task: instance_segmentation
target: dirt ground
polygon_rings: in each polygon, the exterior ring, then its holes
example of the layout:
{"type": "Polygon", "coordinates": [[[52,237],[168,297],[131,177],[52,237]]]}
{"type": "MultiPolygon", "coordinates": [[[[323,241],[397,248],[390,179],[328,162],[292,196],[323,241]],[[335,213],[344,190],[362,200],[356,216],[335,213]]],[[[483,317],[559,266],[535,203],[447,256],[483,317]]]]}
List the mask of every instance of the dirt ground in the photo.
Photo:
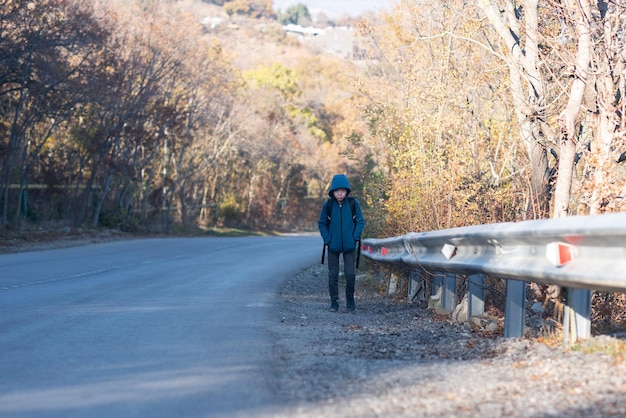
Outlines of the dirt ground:
{"type": "MultiPolygon", "coordinates": [[[[485,327],[451,323],[450,318],[405,302],[405,298],[380,292],[380,285],[364,274],[357,278],[356,312],[348,313],[343,305],[337,313],[328,311],[326,266],[317,265],[305,271],[288,281],[280,295],[276,325],[272,328],[276,338],[274,365],[277,392],[290,407],[282,416],[297,417],[505,417],[591,417],[626,416],[626,366],[621,356],[566,350],[561,346],[544,344],[537,338],[503,339],[500,331],[489,332],[485,327]]],[[[613,337],[598,337],[596,343],[608,345],[617,342],[613,337]]],[[[485,324],[499,319],[486,315],[485,324]]]]}
{"type": "Polygon", "coordinates": [[[70,247],[108,241],[137,238],[134,235],[115,230],[98,230],[63,228],[59,229],[53,228],[22,228],[19,230],[9,230],[0,232],[0,254],[33,251],[38,251],[50,249],[70,247]]]}

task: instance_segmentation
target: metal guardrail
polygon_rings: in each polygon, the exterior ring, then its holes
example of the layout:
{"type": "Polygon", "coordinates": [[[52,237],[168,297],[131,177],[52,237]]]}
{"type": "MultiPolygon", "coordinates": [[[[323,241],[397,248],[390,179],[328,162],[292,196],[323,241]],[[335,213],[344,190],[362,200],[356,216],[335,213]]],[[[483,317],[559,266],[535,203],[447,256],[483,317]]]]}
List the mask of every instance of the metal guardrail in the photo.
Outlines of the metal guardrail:
{"type": "MultiPolygon", "coordinates": [[[[367,239],[363,241],[362,254],[370,259],[385,263],[400,263],[434,272],[469,275],[482,274],[514,281],[534,282],[559,285],[571,289],[583,289],[626,292],[626,212],[593,216],[573,216],[564,218],[471,226],[419,233],[411,233],[397,237],[382,239],[367,239]]],[[[590,316],[586,307],[591,298],[582,293],[582,302],[575,308],[577,316],[590,316]]],[[[576,335],[582,338],[588,336],[589,325],[583,325],[576,335]]],[[[518,295],[511,297],[513,303],[524,306],[518,295]]],[[[571,298],[580,301],[580,292],[571,298]]],[[[509,336],[518,336],[519,332],[512,331],[509,336]]],[[[513,327],[519,329],[519,323],[513,327]]]]}

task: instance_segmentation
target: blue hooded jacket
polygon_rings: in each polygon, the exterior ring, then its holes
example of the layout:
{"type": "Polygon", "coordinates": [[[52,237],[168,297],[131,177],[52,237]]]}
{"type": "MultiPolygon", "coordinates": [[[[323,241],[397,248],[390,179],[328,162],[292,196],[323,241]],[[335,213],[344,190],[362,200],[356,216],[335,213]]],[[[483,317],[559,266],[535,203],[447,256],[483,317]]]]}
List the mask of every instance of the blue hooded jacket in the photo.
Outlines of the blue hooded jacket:
{"type": "Polygon", "coordinates": [[[351,190],[348,178],[343,174],[338,174],[333,177],[329,191],[329,195],[331,199],[326,201],[322,207],[318,223],[320,233],[325,244],[328,245],[329,250],[337,253],[354,251],[364,229],[365,223],[358,200],[354,199],[355,203],[355,221],[352,217],[352,212],[348,200],[351,190]],[[333,191],[342,188],[347,189],[347,194],[341,205],[334,197],[333,191]],[[327,216],[327,205],[332,204],[331,218],[329,222],[327,216]]]}

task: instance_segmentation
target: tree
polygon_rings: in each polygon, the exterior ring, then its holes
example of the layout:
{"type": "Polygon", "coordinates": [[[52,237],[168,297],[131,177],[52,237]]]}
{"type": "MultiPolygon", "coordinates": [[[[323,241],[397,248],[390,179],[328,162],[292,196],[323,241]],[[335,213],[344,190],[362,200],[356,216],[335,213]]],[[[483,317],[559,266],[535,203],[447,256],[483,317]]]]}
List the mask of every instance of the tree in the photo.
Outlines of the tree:
{"type": "MultiPolygon", "coordinates": [[[[478,3],[507,48],[502,53],[506,59],[510,74],[511,90],[521,134],[532,162],[533,181],[532,186],[541,217],[548,213],[551,180],[547,162],[547,151],[549,147],[558,154],[558,174],[556,182],[553,216],[558,217],[568,215],[574,162],[577,152],[578,136],[576,126],[588,77],[591,49],[589,21],[592,17],[588,2],[575,3],[567,2],[560,8],[554,7],[565,28],[572,28],[575,46],[567,48],[559,48],[558,44],[551,43],[549,33],[555,22],[553,16],[540,16],[539,2],[535,0],[507,1],[501,6],[482,0],[478,3]],[[571,81],[564,80],[560,74],[551,74],[548,58],[550,54],[542,54],[541,48],[564,52],[565,64],[571,69],[571,81]],[[566,93],[569,98],[566,102],[553,99],[546,90],[547,77],[554,77],[560,80],[563,90],[555,94],[566,93]]],[[[563,40],[569,34],[561,33],[557,39],[563,40]]]]}
{"type": "Polygon", "coordinates": [[[626,103],[624,96],[626,89],[626,64],[624,32],[626,28],[626,22],[623,16],[626,10],[625,5],[612,2],[597,3],[597,9],[592,12],[593,19],[589,20],[591,36],[593,45],[590,71],[594,80],[592,89],[589,85],[585,93],[585,106],[590,119],[587,124],[592,131],[593,142],[586,147],[585,157],[587,164],[582,183],[582,199],[587,205],[591,214],[626,210],[626,183],[624,179],[624,158],[626,151],[626,103]]]}
{"type": "Polygon", "coordinates": [[[2,182],[0,202],[2,202],[2,226],[9,222],[9,191],[12,181],[19,185],[15,201],[15,223],[19,222],[23,192],[30,172],[40,156],[40,152],[58,127],[68,118],[75,103],[81,100],[81,70],[87,66],[94,47],[106,34],[92,15],[89,5],[82,2],[64,0],[60,1],[23,2],[3,1],[1,19],[2,28],[0,62],[2,76],[0,80],[0,99],[5,104],[3,116],[7,141],[1,146],[5,149],[0,165],[2,169],[2,182]]]}
{"type": "Polygon", "coordinates": [[[396,9],[385,17],[385,25],[361,24],[358,34],[372,56],[378,59],[379,65],[370,69],[371,79],[362,78],[362,92],[371,98],[365,109],[375,142],[369,144],[376,165],[370,175],[371,205],[379,210],[378,217],[387,221],[380,233],[395,234],[418,230],[428,230],[478,223],[517,219],[524,216],[516,211],[526,194],[519,192],[525,181],[523,174],[524,161],[515,160],[516,140],[511,134],[512,123],[509,116],[510,101],[502,87],[502,74],[494,57],[485,54],[481,46],[471,40],[482,33],[482,28],[471,19],[471,7],[464,3],[446,3],[445,8],[437,1],[417,3],[406,1],[398,4],[396,9]]]}
{"type": "Polygon", "coordinates": [[[288,7],[284,12],[279,12],[278,17],[278,21],[283,25],[292,24],[301,25],[305,25],[311,23],[311,16],[307,6],[301,3],[288,7]]]}
{"type": "Polygon", "coordinates": [[[161,211],[164,231],[168,231],[173,216],[185,226],[195,224],[194,213],[202,203],[207,165],[213,157],[205,154],[212,151],[211,142],[220,140],[219,128],[229,113],[231,98],[232,72],[222,56],[219,45],[199,39],[200,27],[192,16],[176,14],[176,25],[172,25],[172,11],[157,5],[153,7],[120,17],[131,21],[119,21],[119,26],[129,29],[117,32],[115,63],[108,66],[109,70],[104,80],[111,94],[102,94],[94,99],[103,113],[97,120],[104,121],[108,128],[98,153],[94,157],[91,177],[101,180],[99,203],[94,209],[92,224],[97,223],[109,189],[115,191],[117,204],[110,211],[128,214],[137,193],[142,196],[141,208],[147,209],[147,201],[155,188],[162,192],[160,202],[153,202],[161,211]],[[132,23],[139,18],[148,25],[136,25],[132,23]]]}
{"type": "Polygon", "coordinates": [[[30,191],[28,211],[31,220],[63,219],[67,224],[114,227],[128,230],[157,228],[167,232],[171,225],[211,227],[227,221],[252,228],[307,226],[317,219],[318,199],[324,197],[327,177],[338,171],[359,173],[361,152],[350,144],[367,135],[363,125],[358,126],[352,104],[357,103],[349,79],[336,76],[353,70],[299,46],[293,39],[286,39],[278,27],[268,32],[242,22],[242,35],[253,34],[257,47],[269,38],[297,54],[286,57],[270,55],[259,68],[242,74],[232,67],[228,33],[224,45],[203,31],[196,18],[185,13],[177,1],[156,2],[112,0],[69,0],[31,4],[1,1],[0,28],[6,36],[0,37],[0,66],[0,104],[0,181],[9,197],[0,202],[19,221],[21,200],[9,187],[19,183],[45,185],[41,191],[30,191]],[[80,19],[59,11],[74,8],[83,12],[80,19]],[[43,19],[35,9],[46,6],[51,14],[43,19]],[[78,34],[53,44],[56,34],[78,34]],[[58,31],[36,31],[46,23],[58,31]],[[34,34],[26,43],[24,34],[34,34]]]}

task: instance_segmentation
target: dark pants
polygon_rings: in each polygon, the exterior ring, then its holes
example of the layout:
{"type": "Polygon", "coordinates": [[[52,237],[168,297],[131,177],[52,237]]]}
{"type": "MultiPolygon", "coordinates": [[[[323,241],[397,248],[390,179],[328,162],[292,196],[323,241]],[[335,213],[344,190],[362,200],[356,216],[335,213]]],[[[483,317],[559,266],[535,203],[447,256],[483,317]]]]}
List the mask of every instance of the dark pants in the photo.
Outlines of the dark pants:
{"type": "Polygon", "coordinates": [[[345,292],[347,301],[354,301],[355,273],[355,251],[340,253],[329,251],[328,256],[329,288],[329,292],[331,301],[337,301],[339,297],[338,281],[340,260],[339,261],[340,254],[343,254],[344,270],[344,274],[346,281],[346,287],[345,292]]]}

